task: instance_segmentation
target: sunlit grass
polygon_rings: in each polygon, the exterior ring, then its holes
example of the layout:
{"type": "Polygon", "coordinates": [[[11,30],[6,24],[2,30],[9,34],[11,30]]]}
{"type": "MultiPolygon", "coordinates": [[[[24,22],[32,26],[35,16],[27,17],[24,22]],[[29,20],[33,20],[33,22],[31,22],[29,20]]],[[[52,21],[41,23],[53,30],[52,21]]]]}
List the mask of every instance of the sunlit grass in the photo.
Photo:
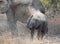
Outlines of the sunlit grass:
{"type": "Polygon", "coordinates": [[[30,37],[27,37],[27,38],[26,37],[22,38],[21,36],[18,36],[18,37],[12,37],[11,33],[8,32],[8,34],[7,33],[3,33],[2,36],[0,36],[0,44],[60,44],[60,42],[59,41],[56,41],[52,39],[41,39],[39,40],[37,38],[35,38],[33,40],[30,37]],[[9,34],[9,35],[8,35],[9,34]]]}

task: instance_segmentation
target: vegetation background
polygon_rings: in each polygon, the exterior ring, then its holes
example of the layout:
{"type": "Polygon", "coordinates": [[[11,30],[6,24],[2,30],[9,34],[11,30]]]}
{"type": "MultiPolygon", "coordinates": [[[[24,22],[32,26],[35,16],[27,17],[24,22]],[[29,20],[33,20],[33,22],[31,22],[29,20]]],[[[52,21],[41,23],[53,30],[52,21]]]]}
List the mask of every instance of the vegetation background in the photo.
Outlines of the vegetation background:
{"type": "Polygon", "coordinates": [[[0,14],[0,44],[60,44],[60,0],[40,0],[44,6],[46,10],[45,14],[48,16],[48,26],[49,30],[48,31],[48,35],[45,36],[42,40],[38,40],[36,37],[36,36],[35,34],[33,41],[30,37],[30,33],[29,29],[27,29],[25,25],[22,23],[18,21],[17,21],[18,35],[19,36],[13,36],[10,31],[8,31],[7,18],[5,14],[0,14]]]}
{"type": "Polygon", "coordinates": [[[49,10],[49,15],[53,16],[58,14],[60,10],[60,0],[41,0],[42,3],[46,9],[46,13],[47,15],[49,10]],[[52,12],[51,13],[51,11],[52,11],[52,12]]]}

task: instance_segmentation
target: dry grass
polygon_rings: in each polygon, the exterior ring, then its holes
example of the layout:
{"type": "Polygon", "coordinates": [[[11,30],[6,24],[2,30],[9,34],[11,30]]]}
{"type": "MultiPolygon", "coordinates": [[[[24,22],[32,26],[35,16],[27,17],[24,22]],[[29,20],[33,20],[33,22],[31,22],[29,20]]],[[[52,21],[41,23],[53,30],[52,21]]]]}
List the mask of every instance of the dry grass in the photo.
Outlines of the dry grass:
{"type": "Polygon", "coordinates": [[[0,44],[60,44],[60,38],[54,37],[45,37],[41,40],[42,39],[38,40],[36,37],[36,35],[33,40],[30,38],[30,33],[28,29],[22,24],[19,22],[17,22],[18,34],[20,35],[16,37],[11,34],[12,33],[7,31],[6,19],[6,15],[4,18],[4,15],[0,15],[0,44]]]}
{"type": "Polygon", "coordinates": [[[41,40],[42,39],[38,40],[36,37],[32,40],[30,37],[26,36],[28,37],[20,37],[22,36],[14,37],[11,35],[11,33],[6,34],[8,33],[3,33],[1,37],[0,35],[0,44],[60,44],[60,41],[55,38],[56,39],[49,38],[45,38],[41,40]]]}

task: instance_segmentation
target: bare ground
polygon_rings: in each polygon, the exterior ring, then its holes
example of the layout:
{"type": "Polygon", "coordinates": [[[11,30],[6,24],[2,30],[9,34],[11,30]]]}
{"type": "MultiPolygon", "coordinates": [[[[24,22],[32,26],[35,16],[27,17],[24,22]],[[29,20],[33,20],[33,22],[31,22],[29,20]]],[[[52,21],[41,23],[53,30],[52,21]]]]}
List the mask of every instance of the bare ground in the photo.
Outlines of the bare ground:
{"type": "MultiPolygon", "coordinates": [[[[49,27],[50,29],[49,29],[49,34],[45,36],[42,40],[40,39],[39,41],[36,37],[36,35],[35,35],[33,40],[30,38],[30,32],[29,29],[26,28],[25,24],[21,23],[20,21],[17,21],[17,30],[18,30],[18,36],[15,37],[15,36],[13,37],[13,35],[11,34],[11,31],[8,31],[9,29],[8,30],[7,19],[5,14],[0,15],[0,44],[60,44],[60,36],[59,35],[52,35],[55,34],[57,31],[55,33],[54,28],[52,32],[52,26],[58,25],[56,23],[54,23],[55,21],[57,22],[56,20],[54,20],[54,22],[53,21],[52,19],[50,19],[51,21],[49,21],[50,22],[49,25],[51,25],[50,27],[49,27]],[[51,25],[52,23],[53,25],[51,25]],[[53,23],[52,22],[53,22],[53,23]],[[55,25],[54,24],[55,24],[55,25]]],[[[57,19],[60,25],[60,22],[59,22],[60,19],[57,19]]],[[[58,17],[57,17],[58,18],[58,17]]],[[[54,18],[55,19],[55,18],[54,18]]]]}

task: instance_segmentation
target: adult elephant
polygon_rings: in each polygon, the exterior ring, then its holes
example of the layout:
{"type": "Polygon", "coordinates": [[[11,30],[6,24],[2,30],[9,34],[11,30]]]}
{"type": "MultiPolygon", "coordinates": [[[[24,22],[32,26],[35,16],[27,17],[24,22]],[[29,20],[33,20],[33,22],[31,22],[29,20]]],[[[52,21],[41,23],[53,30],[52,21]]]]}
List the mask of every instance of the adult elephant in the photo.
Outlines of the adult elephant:
{"type": "Polygon", "coordinates": [[[45,9],[39,0],[0,0],[0,13],[6,13],[8,23],[9,27],[9,28],[11,31],[13,35],[17,35],[16,31],[17,33],[16,29],[17,31],[16,26],[16,21],[19,20],[24,23],[26,23],[27,19],[31,14],[30,15],[30,11],[29,7],[37,8],[38,9],[43,13],[45,13],[45,9]]]}

